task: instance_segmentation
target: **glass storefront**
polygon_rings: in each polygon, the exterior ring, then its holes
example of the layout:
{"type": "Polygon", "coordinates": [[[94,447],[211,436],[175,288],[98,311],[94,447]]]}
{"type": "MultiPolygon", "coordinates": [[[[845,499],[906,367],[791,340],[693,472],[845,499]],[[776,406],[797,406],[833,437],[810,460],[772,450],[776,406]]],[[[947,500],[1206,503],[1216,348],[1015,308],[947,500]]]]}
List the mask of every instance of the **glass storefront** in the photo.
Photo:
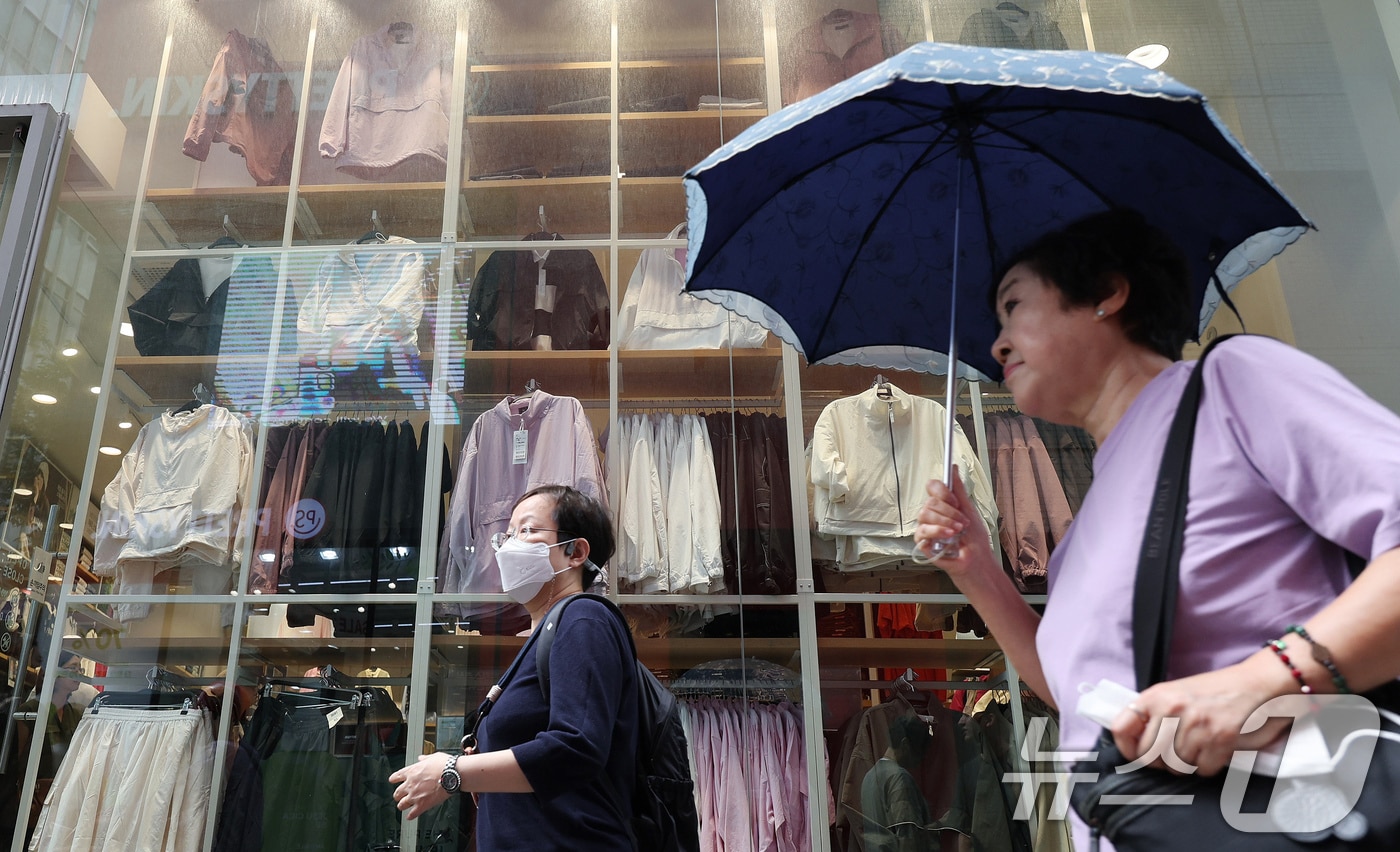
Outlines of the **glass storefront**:
{"type": "MultiPolygon", "coordinates": [[[[1044,771],[1039,752],[1054,746],[1055,710],[1023,687],[995,641],[944,574],[909,561],[910,505],[938,469],[908,448],[939,439],[944,377],[812,364],[757,326],[679,294],[685,250],[683,171],[760,119],[919,41],[1118,52],[1165,45],[1164,71],[1205,92],[1226,123],[1319,227],[1235,291],[1244,324],[1325,358],[1389,408],[1400,409],[1394,326],[1400,307],[1400,173],[1391,150],[1400,130],[1400,6],[1392,0],[858,0],[434,0],[430,1],[4,0],[0,15],[0,107],[46,102],[67,119],[57,182],[28,191],[47,203],[18,303],[13,363],[0,412],[0,638],[7,749],[0,771],[0,821],[19,850],[41,821],[41,848],[65,848],[52,829],[78,770],[106,778],[130,809],[175,790],[198,804],[162,816],[181,849],[458,849],[456,804],[411,823],[400,821],[386,776],[423,752],[457,748],[468,715],[522,647],[529,618],[502,592],[487,543],[527,484],[563,480],[607,501],[620,533],[607,587],[630,621],[640,659],[683,699],[691,724],[717,733],[694,754],[705,848],[892,849],[864,783],[895,738],[912,745],[918,831],[898,849],[1069,849],[1047,787],[1028,818],[1014,817],[1018,790],[995,782],[1006,771],[1044,771]],[[831,507],[832,472],[854,458],[871,493],[895,513],[878,535],[853,534],[831,507]],[[159,773],[93,757],[97,732],[163,767],[159,773]],[[915,412],[890,430],[859,427],[880,406],[915,412]]],[[[1001,386],[957,387],[962,450],[1007,569],[1032,605],[1044,602],[1044,567],[1092,477],[1092,440],[1020,415],[1001,386]],[[1033,446],[1051,470],[1032,493],[1010,491],[1011,456],[1033,446]]],[[[15,208],[10,173],[34,152],[5,132],[3,218],[15,208]]],[[[64,818],[81,828],[93,820],[74,805],[64,818]]],[[[1206,335],[1238,328],[1223,312],[1206,335]]]]}

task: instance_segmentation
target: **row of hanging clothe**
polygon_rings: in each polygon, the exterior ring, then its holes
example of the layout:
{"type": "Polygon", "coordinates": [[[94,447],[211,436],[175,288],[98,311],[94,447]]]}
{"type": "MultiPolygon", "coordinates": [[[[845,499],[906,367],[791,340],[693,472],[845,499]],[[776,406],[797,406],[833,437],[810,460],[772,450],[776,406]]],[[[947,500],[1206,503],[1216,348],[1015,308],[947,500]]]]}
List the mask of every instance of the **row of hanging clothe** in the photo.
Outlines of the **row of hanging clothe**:
{"type": "Polygon", "coordinates": [[[949,710],[934,701],[922,706],[896,696],[891,702],[876,705],[849,719],[840,731],[841,753],[831,773],[838,804],[832,847],[843,852],[939,852],[966,849],[1030,852],[1032,839],[1026,821],[1015,819],[1017,791],[1001,781],[1013,769],[1011,725],[1001,704],[969,716],[949,710]]]}
{"type": "Polygon", "coordinates": [[[293,692],[265,688],[233,756],[216,828],[213,852],[352,852],[396,843],[400,822],[387,777],[405,764],[405,727],[401,713],[382,688],[297,687],[293,692]]]}
{"type": "MultiPolygon", "coordinates": [[[[444,447],[432,453],[426,422],[419,433],[410,422],[338,420],[283,425],[269,428],[262,500],[251,585],[253,591],[352,594],[410,592],[415,588],[424,512],[423,485],[429,460],[443,466],[444,482],[450,481],[450,463],[444,447]]],[[[330,619],[338,636],[412,635],[412,605],[366,605],[362,607],[310,604],[288,606],[287,623],[292,627],[310,626],[318,614],[330,619]]]]}
{"type": "Polygon", "coordinates": [[[1051,553],[1064,536],[1092,478],[1093,441],[1083,430],[1055,426],[1014,412],[990,413],[985,420],[987,447],[997,504],[1000,508],[999,537],[1006,569],[1022,593],[1045,592],[1047,567],[1051,553]],[[1053,452],[1042,436],[1042,431],[1051,437],[1053,452]]]}
{"type": "Polygon", "coordinates": [[[607,455],[608,498],[615,509],[618,575],[623,590],[646,594],[698,594],[722,592],[725,588],[720,533],[720,498],[713,450],[704,420],[694,414],[633,415],[620,418],[607,455]]]}
{"type": "Polygon", "coordinates": [[[807,813],[811,797],[808,787],[802,713],[793,703],[757,704],[729,698],[694,699],[681,701],[682,721],[687,737],[701,831],[700,848],[704,852],[795,852],[812,848],[807,813]]]}

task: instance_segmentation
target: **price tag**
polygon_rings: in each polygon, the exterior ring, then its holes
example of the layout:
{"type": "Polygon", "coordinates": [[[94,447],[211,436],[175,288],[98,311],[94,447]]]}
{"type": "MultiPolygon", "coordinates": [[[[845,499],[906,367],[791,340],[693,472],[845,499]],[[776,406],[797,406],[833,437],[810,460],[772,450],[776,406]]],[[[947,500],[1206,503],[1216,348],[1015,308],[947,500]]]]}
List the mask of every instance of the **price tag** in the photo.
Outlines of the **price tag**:
{"type": "Polygon", "coordinates": [[[344,715],[342,708],[337,707],[327,714],[326,719],[328,723],[328,728],[333,729],[342,719],[344,715]]]}
{"type": "Polygon", "coordinates": [[[515,430],[513,435],[512,464],[519,465],[527,463],[528,443],[528,432],[525,430],[515,430]]]}

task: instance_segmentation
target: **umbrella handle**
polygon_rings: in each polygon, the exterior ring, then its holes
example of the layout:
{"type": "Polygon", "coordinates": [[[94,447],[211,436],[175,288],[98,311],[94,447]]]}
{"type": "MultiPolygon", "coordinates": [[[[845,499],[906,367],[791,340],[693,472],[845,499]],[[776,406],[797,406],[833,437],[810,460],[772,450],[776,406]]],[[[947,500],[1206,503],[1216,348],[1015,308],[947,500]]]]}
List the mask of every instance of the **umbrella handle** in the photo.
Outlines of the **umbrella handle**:
{"type": "Polygon", "coordinates": [[[949,537],[929,542],[928,553],[916,544],[913,549],[911,559],[914,563],[923,565],[930,564],[941,558],[956,558],[959,554],[960,550],[961,532],[949,537]]]}

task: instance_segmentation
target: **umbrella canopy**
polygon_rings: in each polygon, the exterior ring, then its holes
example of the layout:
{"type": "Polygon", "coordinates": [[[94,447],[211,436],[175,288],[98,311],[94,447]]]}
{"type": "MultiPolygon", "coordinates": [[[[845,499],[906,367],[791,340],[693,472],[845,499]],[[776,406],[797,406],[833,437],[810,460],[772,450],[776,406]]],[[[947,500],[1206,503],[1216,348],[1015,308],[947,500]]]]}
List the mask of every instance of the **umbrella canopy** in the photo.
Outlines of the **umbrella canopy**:
{"type": "Polygon", "coordinates": [[[1220,296],[1312,226],[1236,141],[1196,90],[1120,56],[1077,51],[1022,51],[923,43],[752,126],[685,174],[689,235],[687,290],[761,323],[804,352],[809,361],[944,373],[952,329],[962,376],[999,379],[1002,373],[989,351],[999,327],[983,296],[1010,252],[1087,214],[1117,207],[1131,207],[1171,235],[1187,254],[1203,329],[1220,296]],[[957,289],[956,325],[950,296],[957,289]]]}

